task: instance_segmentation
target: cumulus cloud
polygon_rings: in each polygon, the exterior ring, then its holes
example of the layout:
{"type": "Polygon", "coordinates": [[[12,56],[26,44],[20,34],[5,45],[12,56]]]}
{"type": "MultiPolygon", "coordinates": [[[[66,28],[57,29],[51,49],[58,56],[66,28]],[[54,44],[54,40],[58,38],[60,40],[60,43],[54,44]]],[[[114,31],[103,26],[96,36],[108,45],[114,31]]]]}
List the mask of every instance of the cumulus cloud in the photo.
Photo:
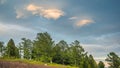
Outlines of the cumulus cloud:
{"type": "Polygon", "coordinates": [[[76,26],[80,27],[90,24],[94,22],[92,19],[83,19],[81,20],[80,20],[76,23],[75,24],[76,26]]]}
{"type": "Polygon", "coordinates": [[[40,10],[38,9],[42,9],[42,7],[39,7],[32,4],[28,5],[26,9],[29,11],[30,11],[34,12],[40,10]]]}
{"type": "Polygon", "coordinates": [[[47,18],[50,19],[48,18],[58,19],[59,17],[64,15],[64,14],[61,10],[57,9],[48,9],[44,10],[41,14],[42,15],[46,18],[47,18]]]}
{"type": "MultiPolygon", "coordinates": [[[[51,19],[55,19],[55,20],[61,17],[62,16],[64,16],[64,12],[62,10],[54,8],[47,8],[40,6],[35,5],[33,4],[29,4],[26,8],[26,10],[32,13],[32,15],[39,15],[45,17],[43,18],[51,19]]],[[[22,15],[21,13],[20,15],[22,15]]]]}

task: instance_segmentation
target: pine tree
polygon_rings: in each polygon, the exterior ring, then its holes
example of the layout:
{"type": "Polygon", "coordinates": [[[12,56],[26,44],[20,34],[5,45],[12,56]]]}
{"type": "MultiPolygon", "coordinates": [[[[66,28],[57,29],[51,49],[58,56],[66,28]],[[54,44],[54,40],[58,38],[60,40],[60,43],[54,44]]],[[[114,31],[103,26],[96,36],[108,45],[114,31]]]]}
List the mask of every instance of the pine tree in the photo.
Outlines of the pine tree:
{"type": "Polygon", "coordinates": [[[80,44],[80,42],[76,40],[71,44],[70,50],[72,55],[71,54],[73,61],[73,62],[75,66],[79,66],[82,61],[81,61],[83,58],[85,53],[84,50],[80,44]]]}
{"type": "Polygon", "coordinates": [[[54,42],[51,37],[47,32],[43,33],[38,33],[36,39],[37,40],[34,40],[33,48],[34,50],[33,49],[34,52],[32,53],[36,54],[32,57],[34,57],[38,60],[40,60],[46,62],[51,62],[52,64],[52,61],[53,53],[52,53],[54,42]]]}
{"type": "Polygon", "coordinates": [[[6,51],[6,55],[9,57],[17,57],[15,58],[19,57],[19,52],[17,47],[16,47],[14,42],[13,39],[10,39],[8,43],[7,44],[6,51]]]}
{"type": "Polygon", "coordinates": [[[110,52],[108,55],[108,57],[106,59],[107,62],[109,62],[110,68],[119,68],[120,66],[120,57],[116,54],[114,52],[110,52]]]}
{"type": "Polygon", "coordinates": [[[57,44],[59,45],[61,50],[60,49],[61,55],[62,63],[64,66],[65,62],[66,52],[66,50],[68,46],[68,44],[63,40],[62,40],[57,44]]]}

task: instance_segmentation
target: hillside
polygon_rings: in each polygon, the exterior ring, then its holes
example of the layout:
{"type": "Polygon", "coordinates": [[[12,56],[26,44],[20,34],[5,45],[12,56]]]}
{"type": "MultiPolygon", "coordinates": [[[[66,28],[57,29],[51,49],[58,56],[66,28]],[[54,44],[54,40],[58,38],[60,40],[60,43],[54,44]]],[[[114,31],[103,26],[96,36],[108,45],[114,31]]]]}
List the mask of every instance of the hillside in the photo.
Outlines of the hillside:
{"type": "Polygon", "coordinates": [[[55,63],[52,64],[40,62],[31,60],[27,60],[13,59],[0,59],[0,68],[76,68],[78,67],[65,66],[66,65],[54,64],[55,63]]]}

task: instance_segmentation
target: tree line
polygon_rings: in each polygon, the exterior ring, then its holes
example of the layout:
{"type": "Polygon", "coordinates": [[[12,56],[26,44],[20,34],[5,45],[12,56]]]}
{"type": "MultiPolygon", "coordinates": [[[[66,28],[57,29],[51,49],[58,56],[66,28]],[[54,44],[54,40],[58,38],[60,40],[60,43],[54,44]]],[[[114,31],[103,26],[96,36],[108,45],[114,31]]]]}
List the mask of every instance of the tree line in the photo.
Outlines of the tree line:
{"type": "MultiPolygon", "coordinates": [[[[38,33],[35,39],[36,40],[25,39],[27,38],[22,38],[20,43],[17,45],[16,46],[13,39],[11,39],[9,40],[7,44],[8,45],[4,45],[4,42],[0,42],[0,55],[1,57],[14,58],[18,58],[31,60],[42,61],[40,62],[55,63],[59,64],[75,66],[81,68],[104,68],[105,66],[103,62],[101,61],[97,64],[92,55],[88,55],[88,54],[80,44],[81,43],[77,40],[74,41],[70,44],[69,44],[65,41],[63,40],[59,41],[56,45],[55,42],[51,37],[49,33],[45,32],[42,33],[38,33]]],[[[110,68],[120,68],[120,57],[113,52],[111,52],[110,54],[109,52],[107,59],[106,57],[106,61],[108,61],[110,66],[110,68]]]]}

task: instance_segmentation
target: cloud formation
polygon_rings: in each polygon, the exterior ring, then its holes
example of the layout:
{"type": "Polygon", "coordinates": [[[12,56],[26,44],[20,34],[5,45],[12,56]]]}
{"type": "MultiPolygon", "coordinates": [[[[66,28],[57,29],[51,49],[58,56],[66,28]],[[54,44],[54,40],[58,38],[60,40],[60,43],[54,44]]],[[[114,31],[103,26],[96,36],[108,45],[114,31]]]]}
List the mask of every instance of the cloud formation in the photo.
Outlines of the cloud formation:
{"type": "MultiPolygon", "coordinates": [[[[47,8],[40,6],[35,5],[33,4],[29,4],[26,8],[26,10],[32,13],[32,15],[36,15],[43,16],[45,18],[50,19],[54,19],[55,20],[61,17],[62,16],[64,16],[64,12],[62,10],[54,8],[47,8]]],[[[21,14],[17,13],[20,15],[17,16],[18,18],[22,16],[24,14],[19,13],[21,14]]]]}
{"type": "Polygon", "coordinates": [[[90,19],[84,19],[82,20],[81,20],[74,24],[77,26],[80,27],[93,23],[94,21],[90,19]]]}
{"type": "Polygon", "coordinates": [[[23,18],[27,15],[23,14],[25,13],[20,10],[16,10],[16,15],[17,13],[16,17],[17,19],[22,18],[23,18]]]}
{"type": "Polygon", "coordinates": [[[120,32],[116,32],[118,33],[108,34],[106,34],[101,36],[95,37],[87,37],[87,40],[82,44],[86,51],[87,51],[96,57],[106,57],[106,53],[107,54],[110,52],[117,52],[115,53],[120,54],[119,50],[120,48],[120,38],[119,40],[120,36],[119,38],[120,32]]]}
{"type": "Polygon", "coordinates": [[[78,18],[79,17],[74,16],[72,17],[70,17],[69,20],[74,20],[78,18]]]}

